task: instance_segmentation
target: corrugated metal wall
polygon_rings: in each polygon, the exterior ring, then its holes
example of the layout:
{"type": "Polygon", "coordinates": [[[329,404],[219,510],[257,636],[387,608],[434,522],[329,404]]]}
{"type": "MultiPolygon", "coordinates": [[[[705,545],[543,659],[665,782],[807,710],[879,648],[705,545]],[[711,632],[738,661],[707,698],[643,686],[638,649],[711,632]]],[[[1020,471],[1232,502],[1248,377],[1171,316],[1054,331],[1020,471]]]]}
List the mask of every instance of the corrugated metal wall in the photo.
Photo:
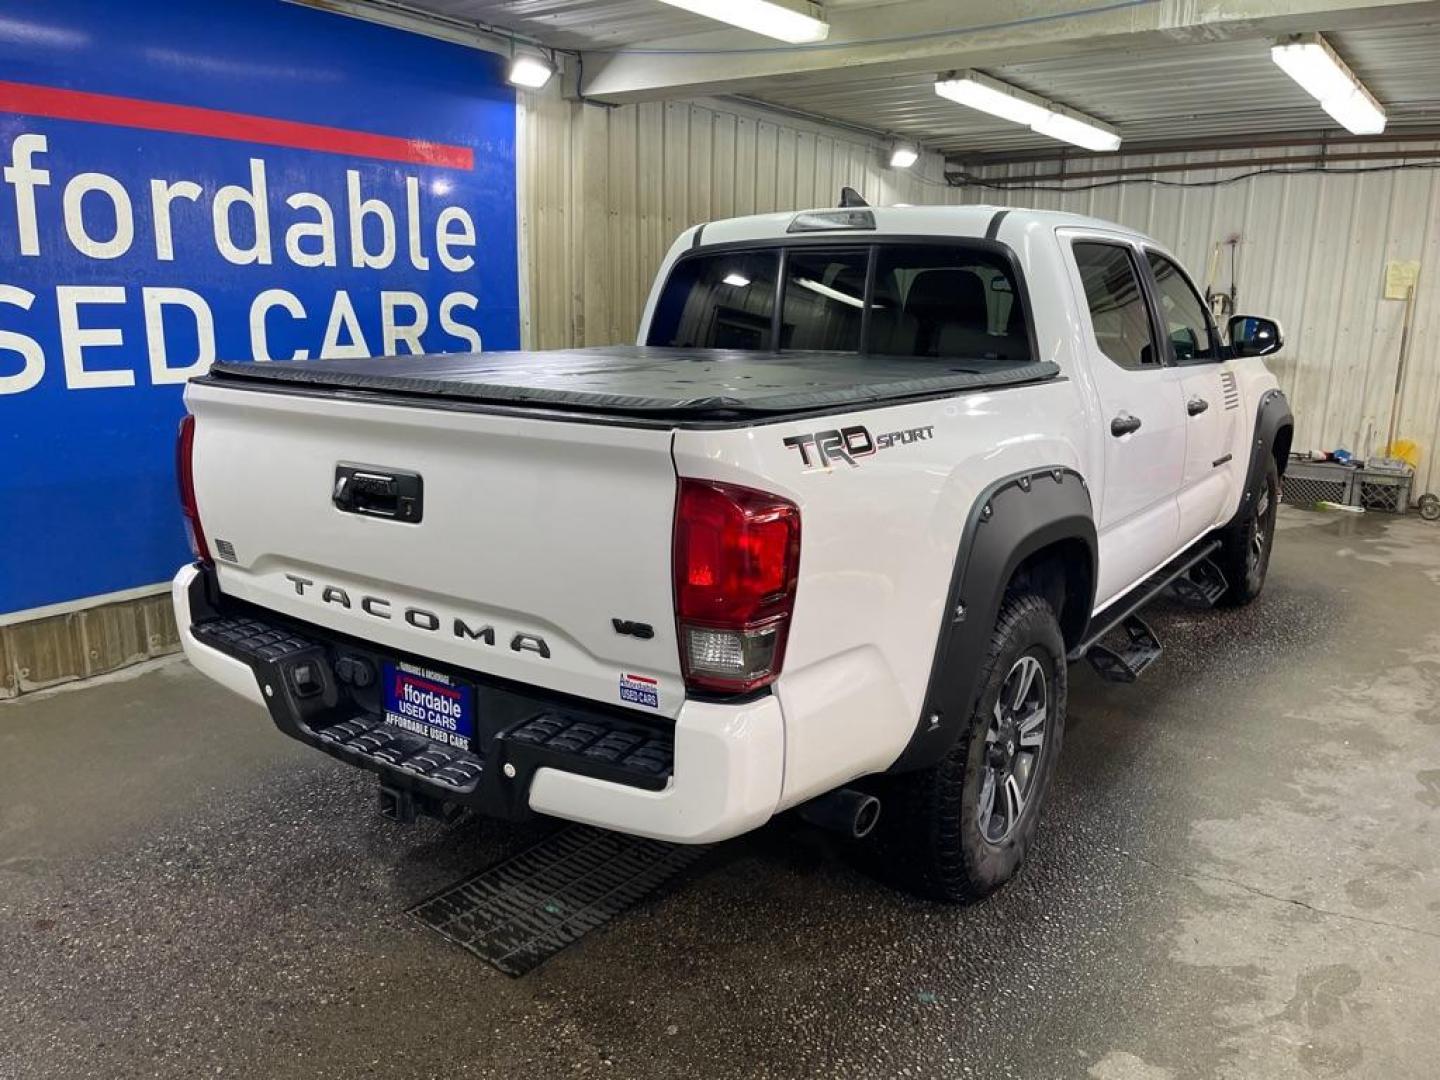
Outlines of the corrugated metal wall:
{"type": "MultiPolygon", "coordinates": [[[[652,277],[673,237],[694,223],[738,214],[832,204],[842,184],[856,186],[871,202],[966,202],[1062,209],[1122,222],[1151,234],[1174,250],[1204,287],[1216,243],[1239,234],[1236,265],[1240,310],[1278,317],[1287,329],[1287,347],[1269,362],[1285,388],[1297,418],[1296,450],[1346,448],[1360,455],[1379,454],[1386,445],[1405,304],[1381,298],[1385,265],[1392,260],[1419,260],[1422,265],[1397,433],[1420,444],[1422,453],[1416,492],[1440,489],[1440,190],[1440,170],[1375,171],[1350,175],[1270,174],[1235,180],[1257,157],[1310,156],[1316,148],[1117,158],[1104,164],[1117,167],[1194,163],[1191,170],[1154,174],[1164,186],[1136,180],[1071,191],[943,186],[939,157],[930,153],[909,173],[884,167],[884,144],[847,129],[817,125],[729,102],[657,103],[609,109],[564,101],[554,92],[531,97],[522,111],[522,255],[529,297],[523,328],[527,344],[541,348],[632,341],[652,277]]],[[[988,179],[1054,173],[1054,162],[1003,167],[977,174],[988,179]]],[[[1230,287],[1229,252],[1223,252],[1212,281],[1220,290],[1230,287]]]]}
{"type": "MultiPolygon", "coordinates": [[[[1342,175],[1261,175],[1218,186],[1171,187],[1138,182],[1061,193],[1030,188],[1001,191],[977,185],[960,189],[964,201],[1058,209],[1097,216],[1141,229],[1174,249],[1204,288],[1215,244],[1238,233],[1237,272],[1240,311],[1278,317],[1288,334],[1285,350],[1268,362],[1286,390],[1297,420],[1295,449],[1330,450],[1341,446],[1361,455],[1381,452],[1387,442],[1405,304],[1382,298],[1385,267],[1390,260],[1420,260],[1421,266],[1396,436],[1420,443],[1422,453],[1415,493],[1440,489],[1440,322],[1440,169],[1409,168],[1342,175]]],[[[1196,163],[1193,170],[1152,174],[1172,184],[1226,180],[1256,168],[1255,157],[1313,156],[1316,147],[1289,150],[1121,158],[1104,165],[1117,167],[1196,163]]],[[[986,179],[1054,173],[1055,163],[1008,166],[977,174],[986,179]]],[[[1227,253],[1216,270],[1214,284],[1223,290],[1231,284],[1227,253]]],[[[1367,146],[1368,151],[1394,150],[1394,146],[1367,146]]],[[[1367,160],[1365,169],[1392,164],[1367,160]]]]}
{"type": "Polygon", "coordinates": [[[668,102],[609,108],[564,101],[554,91],[526,97],[522,110],[521,255],[529,299],[522,309],[522,334],[529,347],[545,348],[632,341],[654,274],[675,236],[695,223],[750,213],[835,205],[842,185],[853,186],[873,203],[945,201],[940,156],[929,153],[909,171],[885,167],[886,144],[842,128],[822,126],[727,102],[668,102]]]}

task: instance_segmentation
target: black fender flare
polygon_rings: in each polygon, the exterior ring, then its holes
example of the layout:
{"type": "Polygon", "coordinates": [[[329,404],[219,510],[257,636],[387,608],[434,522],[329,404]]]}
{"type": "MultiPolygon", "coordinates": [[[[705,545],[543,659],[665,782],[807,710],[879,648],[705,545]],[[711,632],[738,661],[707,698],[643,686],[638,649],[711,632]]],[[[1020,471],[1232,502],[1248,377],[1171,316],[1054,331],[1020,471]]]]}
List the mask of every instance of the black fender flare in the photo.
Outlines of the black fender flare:
{"type": "Polygon", "coordinates": [[[1252,436],[1247,474],[1237,511],[1228,524],[1233,525],[1245,520],[1251,508],[1256,504],[1265,481],[1267,459],[1275,455],[1276,442],[1283,438],[1284,454],[1277,458],[1278,470],[1284,476],[1294,424],[1293,416],[1284,393],[1276,387],[1262,394],[1257,408],[1256,421],[1252,436]]]}
{"type": "Polygon", "coordinates": [[[1060,541],[1082,544],[1088,559],[1083,595],[1076,598],[1083,610],[1070,614],[1075,636],[1082,632],[1093,608],[1097,544],[1094,516],[1089,489],[1081,475],[1068,467],[1055,466],[1013,474],[990,483],[973,503],[961,535],[921,716],[909,743],[888,771],[900,772],[927,767],[939,761],[952,748],[972,711],[982,665],[1007,587],[1016,569],[1031,555],[1060,541]]]}

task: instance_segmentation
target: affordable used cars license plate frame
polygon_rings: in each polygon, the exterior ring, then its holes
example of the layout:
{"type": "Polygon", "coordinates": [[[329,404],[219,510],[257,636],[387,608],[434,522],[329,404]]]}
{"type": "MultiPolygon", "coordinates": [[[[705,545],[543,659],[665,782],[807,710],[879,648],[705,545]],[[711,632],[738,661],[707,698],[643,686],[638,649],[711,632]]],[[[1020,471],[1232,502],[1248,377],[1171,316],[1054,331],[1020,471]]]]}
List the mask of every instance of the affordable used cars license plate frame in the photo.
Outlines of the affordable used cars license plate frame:
{"type": "Polygon", "coordinates": [[[386,723],[399,729],[456,748],[470,750],[475,731],[475,694],[473,686],[443,674],[416,665],[395,661],[385,661],[382,666],[382,700],[386,723]]]}

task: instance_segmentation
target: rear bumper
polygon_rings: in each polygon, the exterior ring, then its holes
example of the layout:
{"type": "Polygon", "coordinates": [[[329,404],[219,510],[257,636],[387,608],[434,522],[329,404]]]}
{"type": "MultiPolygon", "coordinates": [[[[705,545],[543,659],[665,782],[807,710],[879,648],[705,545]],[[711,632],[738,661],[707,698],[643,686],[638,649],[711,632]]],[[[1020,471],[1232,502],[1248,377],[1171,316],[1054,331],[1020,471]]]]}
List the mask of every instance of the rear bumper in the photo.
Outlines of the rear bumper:
{"type": "Polygon", "coordinates": [[[493,684],[474,671],[454,673],[477,684],[483,721],[469,752],[455,751],[384,726],[373,696],[337,679],[337,660],[372,656],[364,643],[343,639],[320,628],[231,603],[219,594],[212,575],[189,565],[176,574],[171,591],[184,654],[197,669],[230,690],[266,708],[285,734],[379,775],[382,783],[431,804],[459,804],[494,817],[517,819],[538,813],[671,842],[710,843],[749,831],[771,818],[780,800],[784,751],[783,723],[778,699],[767,695],[736,706],[687,700],[673,723],[508,684],[493,684]],[[610,743],[643,747],[635,756],[602,758],[596,752],[609,738],[610,743]],[[323,689],[297,694],[295,668],[304,665],[323,689]]]}

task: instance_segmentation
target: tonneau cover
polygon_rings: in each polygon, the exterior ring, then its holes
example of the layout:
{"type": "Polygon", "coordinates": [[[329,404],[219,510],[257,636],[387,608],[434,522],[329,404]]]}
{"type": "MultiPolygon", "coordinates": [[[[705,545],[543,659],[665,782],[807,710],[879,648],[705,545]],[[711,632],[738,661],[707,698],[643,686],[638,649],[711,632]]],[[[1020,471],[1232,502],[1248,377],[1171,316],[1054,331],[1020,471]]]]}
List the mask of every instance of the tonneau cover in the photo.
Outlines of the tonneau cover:
{"type": "Polygon", "coordinates": [[[1050,379],[1060,374],[1055,363],[864,356],[846,353],[787,351],[778,353],[635,346],[613,346],[551,351],[513,351],[263,363],[216,363],[206,381],[224,384],[283,384],[330,390],[443,399],[482,404],[519,405],[697,420],[871,405],[878,402],[1050,379]]]}

